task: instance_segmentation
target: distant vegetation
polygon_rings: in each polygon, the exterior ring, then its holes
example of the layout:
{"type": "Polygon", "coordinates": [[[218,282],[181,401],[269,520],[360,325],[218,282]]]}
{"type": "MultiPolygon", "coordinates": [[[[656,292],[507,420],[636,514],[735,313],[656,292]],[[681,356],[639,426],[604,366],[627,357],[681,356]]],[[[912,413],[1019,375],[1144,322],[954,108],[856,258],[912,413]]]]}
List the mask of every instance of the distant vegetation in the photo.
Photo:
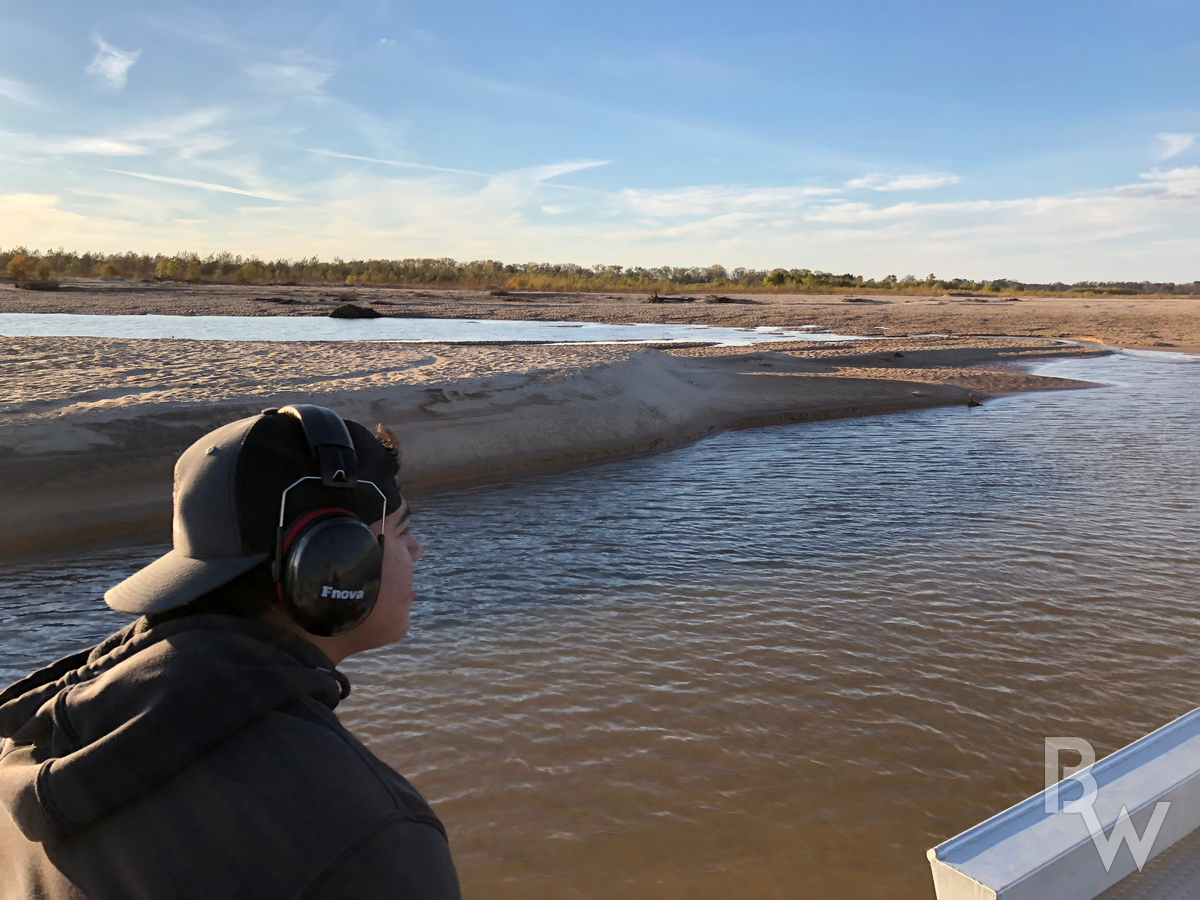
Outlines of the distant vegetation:
{"type": "Polygon", "coordinates": [[[1185,284],[1140,282],[1023,283],[1007,279],[981,280],[890,275],[877,281],[848,273],[840,275],[801,268],[760,270],[719,266],[642,268],[621,266],[530,263],[506,264],[495,260],[460,262],[450,259],[355,260],[283,259],[271,261],[226,253],[201,256],[191,253],[172,255],[79,253],[62,250],[40,252],[20,247],[0,252],[0,269],[18,283],[47,284],[64,277],[205,283],[373,285],[523,291],[674,292],[734,291],[822,293],[842,293],[863,291],[914,294],[940,294],[951,291],[988,294],[1033,293],[1067,293],[1075,295],[1200,295],[1200,281],[1185,284]]]}

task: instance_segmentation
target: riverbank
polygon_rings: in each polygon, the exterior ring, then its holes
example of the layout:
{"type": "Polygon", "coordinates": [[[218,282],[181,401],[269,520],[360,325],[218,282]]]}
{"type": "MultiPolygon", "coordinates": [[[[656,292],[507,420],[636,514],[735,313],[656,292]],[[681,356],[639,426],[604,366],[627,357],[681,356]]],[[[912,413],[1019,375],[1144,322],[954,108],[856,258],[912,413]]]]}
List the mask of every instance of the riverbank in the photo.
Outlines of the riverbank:
{"type": "Polygon", "coordinates": [[[415,495],[466,483],[570,467],[653,452],[729,429],[951,405],[964,406],[1015,391],[1084,387],[1086,383],[1027,375],[1012,365],[1061,355],[1095,355],[1094,349],[1045,342],[950,338],[911,338],[860,345],[785,344],[745,353],[710,347],[396,345],[360,343],[289,343],[0,337],[0,372],[8,396],[0,407],[0,488],[8,514],[0,525],[0,558],[11,559],[169,539],[171,470],[180,450],[217,424],[291,402],[318,402],[365,423],[383,422],[402,439],[404,488],[415,495]]]}
{"type": "Polygon", "coordinates": [[[900,336],[934,333],[958,336],[993,335],[1093,339],[1112,346],[1200,351],[1200,297],[1151,298],[1127,297],[1091,298],[1034,297],[1017,295],[966,297],[881,294],[831,295],[748,294],[664,296],[654,303],[645,294],[513,293],[501,296],[479,291],[325,286],[140,284],[121,282],[78,282],[61,291],[27,291],[0,284],[0,312],[131,314],[323,316],[339,303],[348,301],[371,307],[384,316],[629,323],[683,323],[745,327],[819,325],[837,333],[900,336]]]}

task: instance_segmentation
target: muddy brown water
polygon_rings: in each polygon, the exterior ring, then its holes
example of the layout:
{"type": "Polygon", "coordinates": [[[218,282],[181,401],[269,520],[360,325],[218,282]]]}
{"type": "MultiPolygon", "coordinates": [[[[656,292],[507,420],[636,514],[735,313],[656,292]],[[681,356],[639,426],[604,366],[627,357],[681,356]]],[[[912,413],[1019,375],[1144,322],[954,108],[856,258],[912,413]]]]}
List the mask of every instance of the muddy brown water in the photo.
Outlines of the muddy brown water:
{"type": "MultiPolygon", "coordinates": [[[[1200,358],[1172,354],[1130,353],[1040,366],[1039,373],[1108,383],[1103,389],[1015,396],[983,405],[731,433],[658,456],[421,499],[414,526],[427,545],[412,633],[404,643],[347,662],[355,692],[339,711],[352,729],[423,791],[446,822],[467,898],[932,898],[925,849],[1040,789],[1045,735],[1081,735],[1105,754],[1200,704],[1200,526],[1196,514],[1200,479],[1200,358]]],[[[8,569],[0,579],[0,679],[7,681],[124,624],[97,599],[104,588],[162,551],[142,548],[8,569]]]]}

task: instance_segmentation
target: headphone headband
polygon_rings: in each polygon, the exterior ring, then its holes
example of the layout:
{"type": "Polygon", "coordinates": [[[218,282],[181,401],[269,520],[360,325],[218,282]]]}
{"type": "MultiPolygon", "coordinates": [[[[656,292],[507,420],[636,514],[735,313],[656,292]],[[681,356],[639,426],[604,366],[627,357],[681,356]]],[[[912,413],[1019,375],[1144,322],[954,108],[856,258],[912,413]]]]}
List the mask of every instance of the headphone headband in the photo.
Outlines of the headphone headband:
{"type": "Polygon", "coordinates": [[[357,483],[357,459],[350,433],[343,419],[327,408],[311,404],[297,404],[279,409],[280,414],[290,415],[300,421],[311,452],[320,464],[322,484],[328,487],[354,487],[357,483]]]}

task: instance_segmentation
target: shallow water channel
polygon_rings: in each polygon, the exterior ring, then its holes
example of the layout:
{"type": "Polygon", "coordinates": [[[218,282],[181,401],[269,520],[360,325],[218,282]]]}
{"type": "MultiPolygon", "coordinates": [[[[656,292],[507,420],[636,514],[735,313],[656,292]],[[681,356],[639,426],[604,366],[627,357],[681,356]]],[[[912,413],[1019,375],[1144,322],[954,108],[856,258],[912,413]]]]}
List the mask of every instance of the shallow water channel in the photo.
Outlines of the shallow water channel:
{"type": "Polygon", "coordinates": [[[795,340],[826,341],[857,340],[861,337],[832,334],[816,326],[740,328],[691,324],[615,324],[588,322],[386,317],[366,320],[337,319],[323,316],[217,316],[0,313],[0,336],[63,336],[111,338],[252,341],[347,341],[463,343],[488,342],[583,343],[711,342],[732,346],[795,340]]]}
{"type": "MultiPolygon", "coordinates": [[[[415,528],[427,545],[413,630],[406,642],[347,663],[355,691],[340,711],[351,728],[425,793],[447,824],[468,898],[932,898],[925,849],[1040,789],[1045,735],[1085,736],[1102,755],[1200,704],[1200,525],[1196,513],[1200,482],[1200,357],[1131,353],[1039,366],[1040,373],[1107,382],[1097,390],[1020,395],[972,409],[952,408],[730,433],[662,455],[424,498],[415,505],[415,528]]],[[[102,590],[161,551],[146,548],[8,569],[0,580],[0,678],[8,679],[124,624],[97,599],[102,590]]]]}

